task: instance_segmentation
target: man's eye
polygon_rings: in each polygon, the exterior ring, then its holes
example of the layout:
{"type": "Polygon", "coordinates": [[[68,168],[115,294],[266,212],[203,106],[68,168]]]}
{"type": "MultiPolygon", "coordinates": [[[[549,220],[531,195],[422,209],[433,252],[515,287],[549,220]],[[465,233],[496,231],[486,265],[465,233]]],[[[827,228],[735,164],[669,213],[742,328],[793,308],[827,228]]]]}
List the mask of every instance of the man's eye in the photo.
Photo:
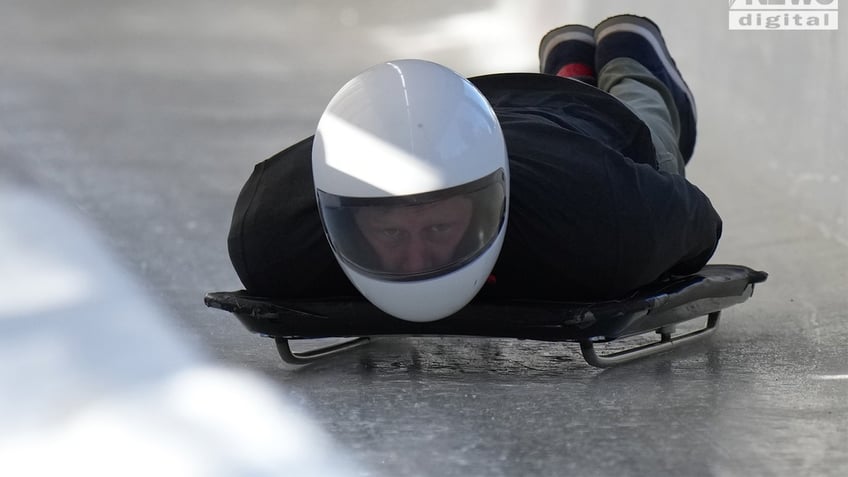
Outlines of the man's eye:
{"type": "Polygon", "coordinates": [[[431,232],[438,233],[445,233],[451,230],[452,228],[452,224],[444,223],[442,224],[436,224],[431,226],[430,228],[431,232]]]}
{"type": "Polygon", "coordinates": [[[380,230],[381,235],[386,238],[390,239],[394,239],[399,238],[401,234],[401,230],[397,228],[385,228],[380,230]]]}

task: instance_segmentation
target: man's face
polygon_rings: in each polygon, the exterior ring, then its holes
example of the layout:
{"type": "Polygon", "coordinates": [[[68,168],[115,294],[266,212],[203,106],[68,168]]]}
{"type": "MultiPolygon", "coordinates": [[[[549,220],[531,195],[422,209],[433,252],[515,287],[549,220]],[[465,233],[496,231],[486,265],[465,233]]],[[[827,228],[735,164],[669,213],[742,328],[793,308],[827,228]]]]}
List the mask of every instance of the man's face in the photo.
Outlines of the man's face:
{"type": "Polygon", "coordinates": [[[396,273],[414,273],[427,271],[448,264],[454,257],[455,250],[469,226],[472,215],[472,202],[466,197],[454,197],[440,201],[419,206],[388,208],[372,208],[361,210],[356,216],[356,222],[366,239],[376,252],[385,271],[396,273]]]}

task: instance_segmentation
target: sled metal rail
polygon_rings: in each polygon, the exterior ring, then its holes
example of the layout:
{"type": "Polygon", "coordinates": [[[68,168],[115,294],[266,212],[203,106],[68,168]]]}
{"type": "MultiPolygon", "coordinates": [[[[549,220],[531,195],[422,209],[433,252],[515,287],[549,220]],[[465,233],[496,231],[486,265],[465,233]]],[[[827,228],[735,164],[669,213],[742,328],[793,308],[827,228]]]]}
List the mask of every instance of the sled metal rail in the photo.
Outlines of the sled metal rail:
{"type": "Polygon", "coordinates": [[[424,323],[402,321],[387,315],[360,297],[345,297],[316,300],[281,300],[250,296],[245,291],[208,293],[205,299],[205,305],[232,313],[250,331],[275,339],[280,357],[289,364],[307,364],[367,344],[369,337],[390,336],[467,336],[523,339],[556,342],[579,342],[582,354],[588,364],[599,367],[609,367],[660,353],[709,336],[717,329],[721,310],[743,302],[753,294],[754,284],[766,281],[767,273],[736,265],[708,265],[696,274],[662,281],[643,288],[625,299],[599,302],[570,302],[539,300],[475,300],[457,313],[441,320],[424,323]],[[606,354],[599,354],[595,344],[656,332],[660,338],[656,342],[606,354]],[[293,352],[290,341],[316,338],[352,338],[352,340],[304,352],[293,352]],[[705,328],[675,336],[675,325],[704,316],[708,318],[705,328]]]}

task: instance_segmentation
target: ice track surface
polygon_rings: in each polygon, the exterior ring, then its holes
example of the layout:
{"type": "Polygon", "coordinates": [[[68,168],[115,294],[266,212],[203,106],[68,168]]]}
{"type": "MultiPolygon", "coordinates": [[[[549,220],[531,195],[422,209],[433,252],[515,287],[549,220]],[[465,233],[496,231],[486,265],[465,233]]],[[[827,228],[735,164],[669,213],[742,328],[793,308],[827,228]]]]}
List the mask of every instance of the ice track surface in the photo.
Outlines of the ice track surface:
{"type": "MultiPolygon", "coordinates": [[[[618,1],[614,2],[505,1],[359,2],[93,1],[0,0],[0,174],[9,182],[57,198],[93,224],[119,262],[162,310],[182,343],[204,350],[217,364],[259,372],[331,439],[367,475],[465,476],[470,475],[845,475],[848,471],[848,311],[848,148],[845,86],[848,82],[847,32],[727,31],[727,2],[618,1]],[[604,372],[583,364],[576,346],[494,339],[384,339],[352,353],[298,371],[280,364],[272,341],[250,334],[235,320],[202,304],[205,292],[240,288],[226,255],[226,234],[235,197],[254,164],[310,133],[327,101],[346,80],[374,63],[405,56],[435,60],[468,75],[505,71],[535,71],[537,40],[548,30],[568,21],[592,24],[621,11],[643,14],[657,20],[697,100],[700,135],[688,177],[709,195],[726,222],[715,263],[739,263],[769,272],[769,279],[747,303],[727,310],[717,333],[703,344],[604,372]]],[[[222,406],[220,414],[235,417],[238,411],[222,406]]],[[[61,240],[64,232],[58,225],[51,230],[61,240]]]]}

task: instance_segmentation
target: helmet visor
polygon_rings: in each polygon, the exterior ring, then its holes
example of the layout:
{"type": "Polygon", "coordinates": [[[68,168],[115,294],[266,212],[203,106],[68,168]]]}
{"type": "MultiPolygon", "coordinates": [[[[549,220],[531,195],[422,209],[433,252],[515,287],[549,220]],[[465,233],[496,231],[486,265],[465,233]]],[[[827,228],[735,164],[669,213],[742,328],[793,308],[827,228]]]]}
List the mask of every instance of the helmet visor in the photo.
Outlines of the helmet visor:
{"type": "Polygon", "coordinates": [[[318,202],[326,234],[335,252],[347,265],[370,277],[386,280],[417,280],[439,276],[459,268],[472,261],[490,247],[504,225],[506,209],[506,187],[504,170],[499,170],[483,178],[458,186],[438,191],[402,196],[367,198],[340,197],[317,189],[318,202]]]}

